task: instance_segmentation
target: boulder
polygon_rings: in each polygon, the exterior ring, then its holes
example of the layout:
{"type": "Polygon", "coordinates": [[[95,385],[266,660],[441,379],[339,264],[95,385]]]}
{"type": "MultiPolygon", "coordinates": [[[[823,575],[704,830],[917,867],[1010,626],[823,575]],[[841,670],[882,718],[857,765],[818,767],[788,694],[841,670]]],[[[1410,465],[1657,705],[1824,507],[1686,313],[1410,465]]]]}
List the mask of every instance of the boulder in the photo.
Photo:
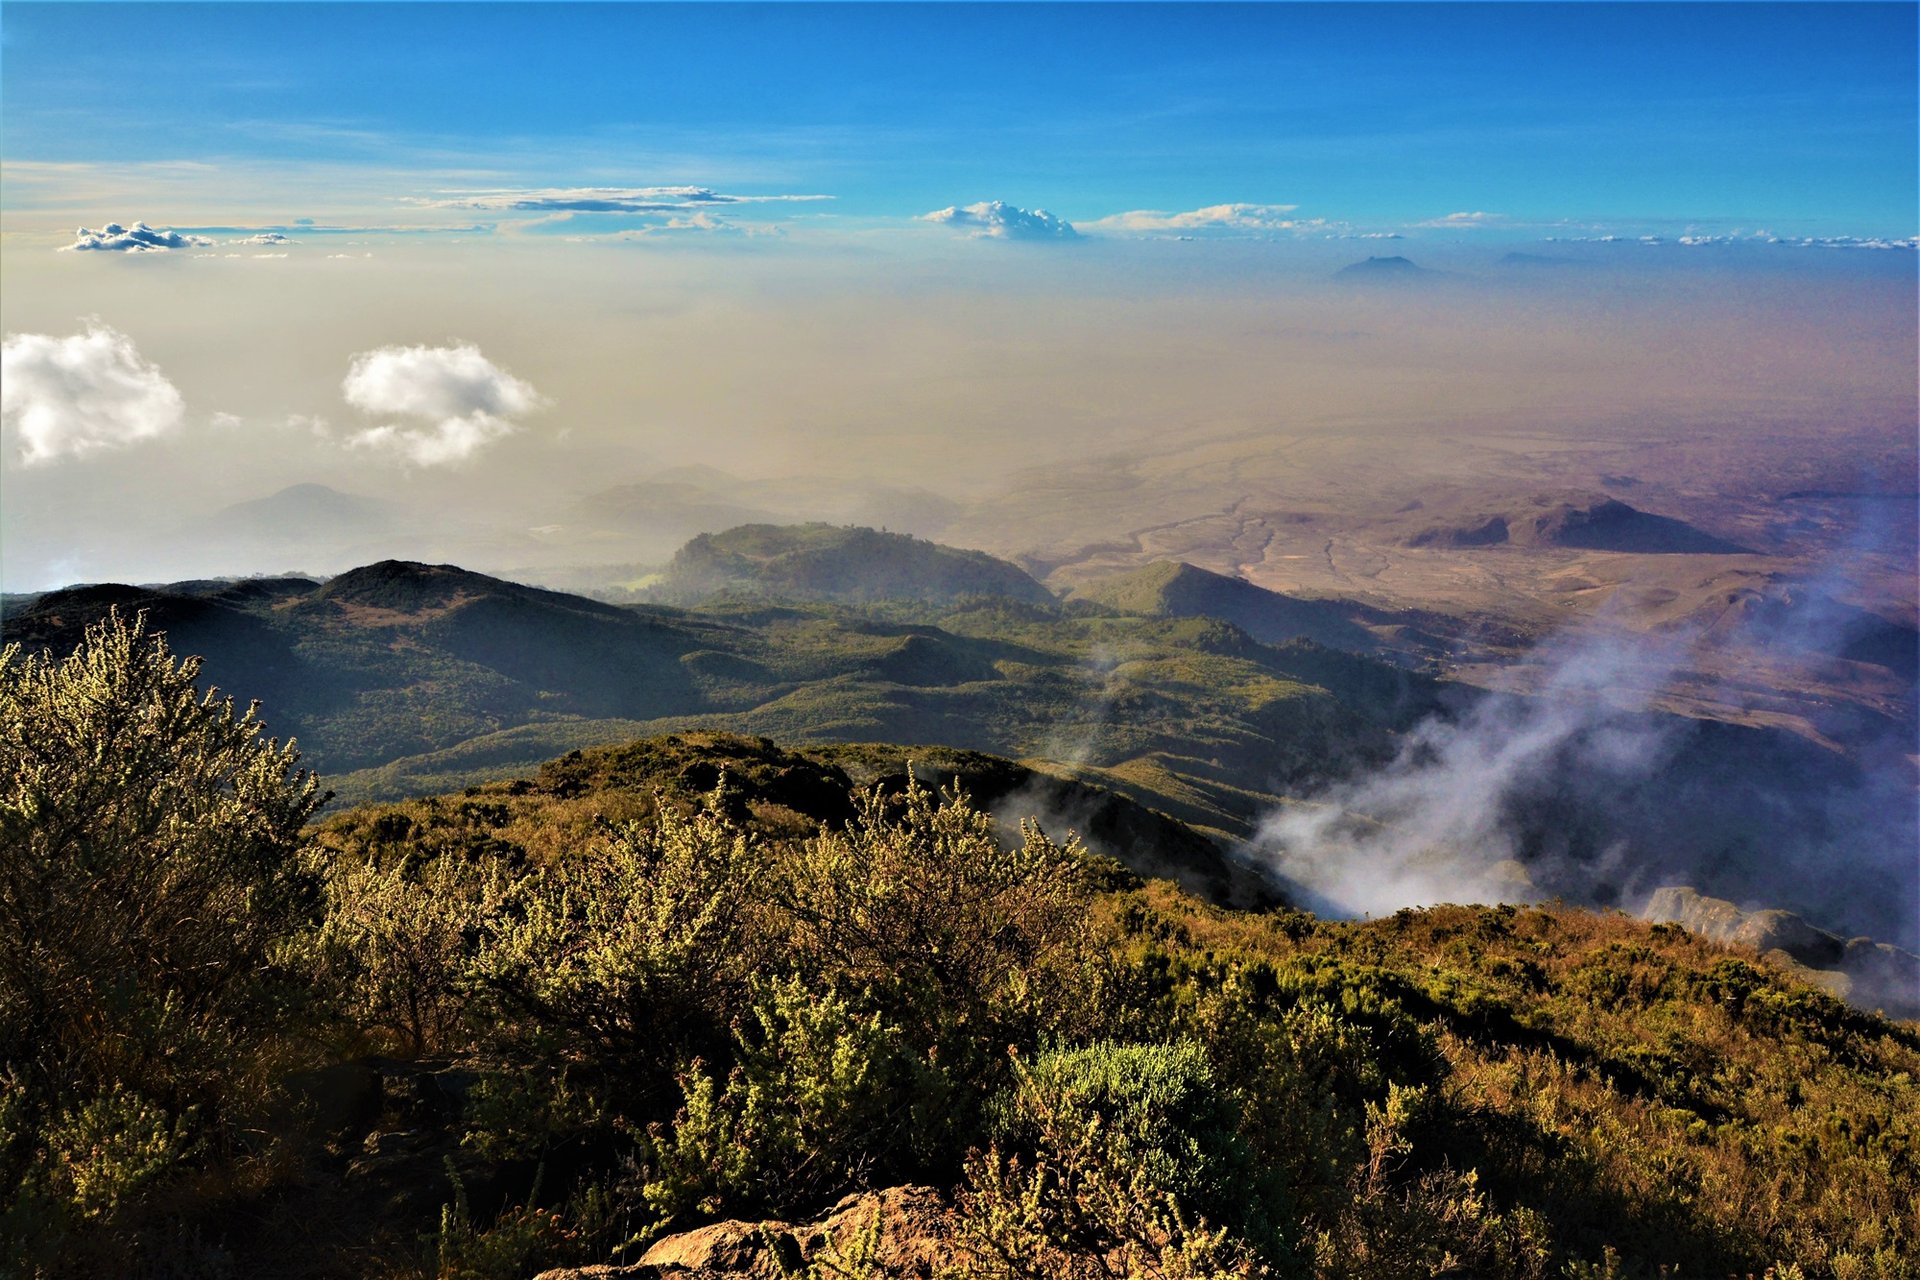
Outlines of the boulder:
{"type": "Polygon", "coordinates": [[[931,1186],[902,1186],[844,1197],[814,1222],[797,1225],[778,1220],[718,1222],[656,1241],[636,1263],[556,1269],[539,1274],[538,1280],[780,1280],[821,1260],[846,1263],[864,1257],[884,1276],[931,1277],[954,1257],[958,1222],[952,1206],[931,1186]]]}

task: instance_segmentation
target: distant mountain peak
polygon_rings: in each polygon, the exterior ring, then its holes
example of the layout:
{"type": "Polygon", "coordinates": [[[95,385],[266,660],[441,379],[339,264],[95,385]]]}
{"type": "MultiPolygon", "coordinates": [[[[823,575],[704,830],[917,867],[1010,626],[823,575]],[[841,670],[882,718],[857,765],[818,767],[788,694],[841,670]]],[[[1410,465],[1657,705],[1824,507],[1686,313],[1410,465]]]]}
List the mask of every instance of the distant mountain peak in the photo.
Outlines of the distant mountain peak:
{"type": "Polygon", "coordinates": [[[1649,554],[1749,554],[1749,550],[1677,519],[1649,513],[1602,494],[1542,495],[1498,513],[1475,512],[1415,532],[1403,541],[1408,547],[1467,548],[1505,545],[1542,546],[1649,554]]]}
{"type": "Polygon", "coordinates": [[[1419,266],[1403,255],[1382,256],[1370,256],[1366,259],[1341,268],[1335,273],[1337,277],[1384,277],[1438,274],[1419,266]]]}

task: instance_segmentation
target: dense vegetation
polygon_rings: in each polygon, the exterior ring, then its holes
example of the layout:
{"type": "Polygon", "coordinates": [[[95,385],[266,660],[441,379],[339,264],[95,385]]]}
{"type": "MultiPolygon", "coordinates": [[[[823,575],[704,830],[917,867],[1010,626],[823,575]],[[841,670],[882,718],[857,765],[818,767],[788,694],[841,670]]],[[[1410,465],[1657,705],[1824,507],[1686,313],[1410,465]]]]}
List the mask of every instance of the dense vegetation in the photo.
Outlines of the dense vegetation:
{"type": "Polygon", "coordinates": [[[22,1274],[529,1276],[546,1264],[634,1258],[650,1239],[716,1218],[815,1214],[849,1188],[927,1182],[951,1205],[953,1274],[985,1276],[1912,1276],[1920,1266],[1919,1031],[1854,1011],[1759,961],[1668,927],[1560,908],[1446,907],[1359,924],[1213,907],[1030,823],[1009,832],[960,794],[870,772],[871,748],[825,761],[746,740],[685,737],[561,759],[530,781],[356,810],[301,830],[318,796],[289,755],[136,631],[114,623],[65,663],[6,653],[0,707],[3,835],[0,1160],[8,1267],[22,1274]]]}

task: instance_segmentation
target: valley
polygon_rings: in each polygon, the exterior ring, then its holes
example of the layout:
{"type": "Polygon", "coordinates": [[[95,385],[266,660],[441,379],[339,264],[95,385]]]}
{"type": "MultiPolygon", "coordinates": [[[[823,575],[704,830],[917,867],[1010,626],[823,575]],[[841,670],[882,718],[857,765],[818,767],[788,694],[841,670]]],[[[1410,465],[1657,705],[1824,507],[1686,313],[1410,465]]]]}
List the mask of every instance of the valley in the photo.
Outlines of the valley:
{"type": "MultiPolygon", "coordinates": [[[[1048,582],[1082,582],[1063,599],[1010,562],[900,534],[819,524],[746,526],[693,539],[652,576],[645,603],[616,604],[431,564],[384,561],[326,579],[278,578],[69,589],[8,602],[6,640],[64,653],[109,609],[145,615],[179,652],[204,656],[203,682],[265,705],[274,732],[295,738],[343,807],[522,778],[566,753],[677,733],[747,733],[785,744],[890,743],[902,757],[955,749],[994,753],[1062,786],[1091,785],[1186,826],[1269,891],[1335,914],[1370,914],[1412,902],[1551,897],[1634,910],[1656,889],[1678,884],[1749,908],[1796,911],[1818,928],[1907,948],[1920,944],[1920,871],[1902,843],[1916,821],[1909,734],[1912,632],[1878,614],[1828,601],[1825,631],[1794,630],[1791,605],[1758,604],[1696,645],[1662,644],[1645,614],[1568,639],[1545,636],[1509,605],[1474,613],[1269,588],[1178,560],[1125,569],[1119,552],[1102,553],[1108,576],[1080,578],[1092,562],[1055,567],[1048,582]],[[1445,815],[1444,795],[1474,797],[1466,824],[1445,815]],[[1386,835],[1322,825],[1341,812],[1386,835]],[[1822,672],[1846,697],[1831,697],[1807,673],[1822,672]]],[[[1709,576],[1721,553],[1603,552],[1527,545],[1474,549],[1482,555],[1684,559],[1709,576]]]]}

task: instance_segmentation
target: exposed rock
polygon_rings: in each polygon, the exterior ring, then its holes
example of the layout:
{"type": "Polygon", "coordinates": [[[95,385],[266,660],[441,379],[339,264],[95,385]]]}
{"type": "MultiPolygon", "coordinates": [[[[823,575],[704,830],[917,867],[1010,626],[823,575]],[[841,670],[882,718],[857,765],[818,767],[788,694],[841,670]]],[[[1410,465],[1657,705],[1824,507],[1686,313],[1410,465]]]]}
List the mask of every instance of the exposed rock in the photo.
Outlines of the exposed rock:
{"type": "Polygon", "coordinates": [[[1649,921],[1675,923],[1714,941],[1753,947],[1779,966],[1860,1007],[1882,1009],[1892,1016],[1911,1016],[1920,1011],[1920,956],[1864,937],[1848,940],[1815,926],[1793,913],[1780,909],[1744,910],[1727,900],[1705,896],[1687,886],[1668,886],[1655,891],[1639,914],[1649,921]]]}
{"type": "Polygon", "coordinates": [[[939,1267],[953,1260],[957,1230],[955,1211],[935,1189],[923,1186],[904,1186],[844,1197],[816,1222],[796,1226],[782,1221],[724,1221],[659,1240],[636,1263],[555,1269],[542,1273],[535,1280],[782,1280],[790,1273],[817,1261],[852,1261],[856,1256],[868,1259],[881,1275],[904,1277],[931,1277],[939,1267]]]}

